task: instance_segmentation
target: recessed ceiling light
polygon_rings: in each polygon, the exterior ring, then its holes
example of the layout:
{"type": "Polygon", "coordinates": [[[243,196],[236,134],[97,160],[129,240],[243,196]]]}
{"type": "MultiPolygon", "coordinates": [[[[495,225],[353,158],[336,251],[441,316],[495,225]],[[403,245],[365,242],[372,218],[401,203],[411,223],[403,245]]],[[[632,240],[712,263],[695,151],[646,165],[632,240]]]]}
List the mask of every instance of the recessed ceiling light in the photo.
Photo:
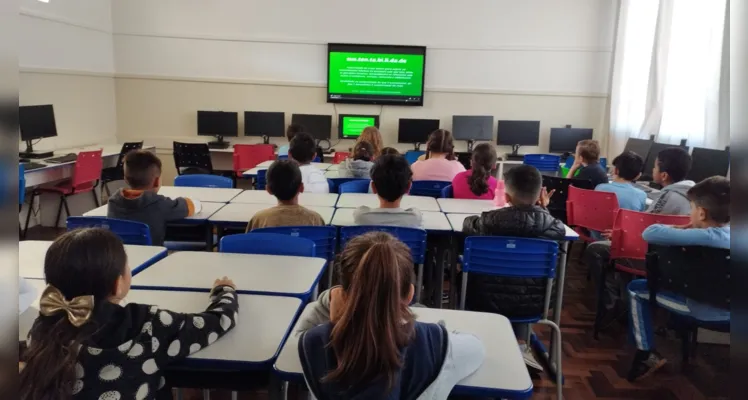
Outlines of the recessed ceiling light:
{"type": "Polygon", "coordinates": [[[49,0],[38,0],[39,2],[48,3],[49,3],[49,0]]]}

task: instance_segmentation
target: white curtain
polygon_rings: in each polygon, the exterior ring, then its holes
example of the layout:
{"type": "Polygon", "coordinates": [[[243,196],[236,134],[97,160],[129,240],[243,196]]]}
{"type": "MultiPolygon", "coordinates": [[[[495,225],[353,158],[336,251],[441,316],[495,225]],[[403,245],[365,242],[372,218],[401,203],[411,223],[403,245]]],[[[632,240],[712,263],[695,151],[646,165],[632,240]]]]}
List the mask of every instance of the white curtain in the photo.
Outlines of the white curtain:
{"type": "Polygon", "coordinates": [[[729,64],[729,53],[722,50],[725,34],[726,0],[620,0],[611,86],[610,137],[608,144],[608,155],[613,156],[619,154],[628,138],[647,138],[654,134],[658,142],[676,144],[686,138],[689,146],[719,148],[728,144],[729,137],[719,120],[730,113],[720,112],[720,107],[730,107],[725,101],[723,80],[730,77],[722,76],[723,66],[729,64]]]}

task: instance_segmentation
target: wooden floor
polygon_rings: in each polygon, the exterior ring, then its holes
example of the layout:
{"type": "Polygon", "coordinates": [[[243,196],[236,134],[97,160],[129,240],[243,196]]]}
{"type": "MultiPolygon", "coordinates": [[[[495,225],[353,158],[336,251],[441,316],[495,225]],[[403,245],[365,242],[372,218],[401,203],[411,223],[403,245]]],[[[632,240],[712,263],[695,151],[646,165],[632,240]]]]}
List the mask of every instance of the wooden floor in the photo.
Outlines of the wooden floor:
{"type": "MultiPolygon", "coordinates": [[[[656,337],[657,348],[670,361],[663,369],[644,381],[632,384],[625,379],[635,349],[628,339],[626,328],[615,324],[601,334],[599,342],[592,338],[592,328],[594,317],[595,292],[592,283],[586,281],[586,268],[578,263],[579,253],[577,248],[572,251],[567,277],[561,327],[563,338],[564,395],[566,399],[578,400],[593,399],[655,399],[659,400],[680,399],[696,400],[705,399],[727,399],[729,368],[729,346],[700,344],[687,372],[681,372],[679,342],[672,337],[656,337]]],[[[532,399],[556,399],[554,383],[544,374],[532,377],[535,389],[532,399]]],[[[53,239],[57,233],[54,229],[31,228],[27,239],[53,239]]],[[[266,399],[266,392],[240,393],[239,399],[266,399]]],[[[202,399],[201,392],[189,392],[185,394],[185,400],[202,399]]],[[[212,392],[211,400],[229,399],[228,393],[212,392]]],[[[535,329],[545,339],[547,332],[543,326],[535,329]]]]}

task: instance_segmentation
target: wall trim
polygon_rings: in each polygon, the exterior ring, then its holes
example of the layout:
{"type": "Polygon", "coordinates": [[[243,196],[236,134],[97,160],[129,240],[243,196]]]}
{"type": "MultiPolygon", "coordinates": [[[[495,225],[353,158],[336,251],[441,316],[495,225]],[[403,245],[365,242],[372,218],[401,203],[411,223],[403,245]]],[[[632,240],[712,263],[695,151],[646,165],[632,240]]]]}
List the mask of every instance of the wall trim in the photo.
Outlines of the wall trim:
{"type": "Polygon", "coordinates": [[[112,29],[96,25],[84,23],[62,17],[52,14],[42,12],[24,7],[21,7],[19,13],[20,15],[28,17],[66,25],[78,28],[105,34],[112,35],[112,29]]]}
{"type": "Polygon", "coordinates": [[[114,78],[115,74],[111,72],[76,70],[55,68],[39,67],[19,66],[19,73],[30,73],[39,74],[58,75],[81,76],[88,77],[114,78]]]}

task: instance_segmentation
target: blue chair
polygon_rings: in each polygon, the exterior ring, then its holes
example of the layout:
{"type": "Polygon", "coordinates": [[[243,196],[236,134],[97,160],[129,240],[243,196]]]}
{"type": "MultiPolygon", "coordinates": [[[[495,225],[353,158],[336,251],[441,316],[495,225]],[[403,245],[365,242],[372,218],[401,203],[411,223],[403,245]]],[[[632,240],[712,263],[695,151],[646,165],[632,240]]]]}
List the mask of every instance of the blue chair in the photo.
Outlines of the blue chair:
{"type": "Polygon", "coordinates": [[[544,154],[528,154],[524,156],[523,163],[527,165],[531,165],[535,167],[542,172],[558,172],[560,163],[560,156],[556,155],[544,154]]]}
{"type": "Polygon", "coordinates": [[[316,157],[311,161],[317,163],[321,163],[322,161],[322,160],[321,156],[318,156],[316,157]]]}
{"type": "Polygon", "coordinates": [[[415,180],[417,181],[413,181],[412,186],[409,193],[411,195],[426,196],[431,197],[438,198],[442,196],[442,191],[445,187],[450,186],[451,188],[451,182],[447,181],[419,180],[415,180]]]}
{"type": "Polygon", "coordinates": [[[599,160],[599,163],[607,173],[607,158],[603,157],[602,156],[599,160]]]}
{"type": "MultiPolygon", "coordinates": [[[[564,166],[567,168],[571,168],[575,160],[575,156],[569,156],[566,160],[564,166]]],[[[599,164],[607,171],[607,158],[603,157],[602,156],[599,160],[599,164]]]]}
{"type": "Polygon", "coordinates": [[[410,165],[416,162],[420,156],[426,153],[425,151],[421,151],[411,150],[412,151],[407,151],[404,156],[410,165]]]}
{"type": "MultiPolygon", "coordinates": [[[[561,332],[558,326],[552,321],[548,319],[553,283],[555,277],[558,254],[558,243],[550,240],[506,237],[490,236],[470,236],[465,239],[464,255],[461,259],[462,265],[462,285],[460,297],[460,308],[464,311],[468,277],[468,273],[515,278],[546,278],[547,282],[543,314],[532,318],[518,319],[509,319],[514,323],[537,323],[550,326],[556,333],[555,337],[557,341],[553,347],[556,354],[557,369],[556,380],[558,398],[562,399],[562,393],[561,332]]],[[[543,345],[529,329],[528,342],[538,346],[543,345]]]]}
{"type": "Polygon", "coordinates": [[[255,182],[255,189],[258,190],[265,190],[267,182],[266,180],[266,176],[267,170],[265,169],[260,169],[262,170],[258,170],[255,182]]]}
{"type": "Polygon", "coordinates": [[[220,240],[219,251],[226,253],[258,254],[273,255],[312,257],[316,257],[315,242],[307,238],[297,237],[272,233],[256,233],[250,232],[250,233],[225,236],[220,240]]]}
{"type": "Polygon", "coordinates": [[[280,160],[286,160],[288,159],[288,155],[278,155],[277,159],[280,160]]]}
{"type": "Polygon", "coordinates": [[[441,193],[441,198],[452,198],[454,197],[453,193],[453,189],[451,183],[450,185],[443,187],[441,193]]]}
{"type": "Polygon", "coordinates": [[[101,228],[109,230],[119,236],[125,244],[138,245],[152,245],[152,241],[149,227],[146,223],[103,217],[88,217],[81,216],[77,217],[68,217],[66,223],[68,231],[80,228],[101,228]]]}
{"type": "Polygon", "coordinates": [[[363,180],[370,182],[370,179],[366,178],[352,178],[328,178],[328,181],[330,189],[330,193],[338,193],[340,185],[344,183],[363,180]]]}
{"type": "Polygon", "coordinates": [[[193,174],[189,175],[180,175],[175,178],[174,185],[178,187],[193,187],[216,188],[234,188],[233,180],[230,178],[214,175],[202,174],[193,174]]]}
{"type": "Polygon", "coordinates": [[[380,231],[387,232],[406,244],[410,249],[413,262],[418,265],[415,301],[420,301],[421,289],[423,278],[423,265],[426,259],[426,242],[427,234],[424,229],[387,226],[366,225],[356,226],[342,227],[340,230],[341,248],[345,246],[351,238],[373,231],[380,231]]]}
{"type": "Polygon", "coordinates": [[[349,193],[368,193],[371,181],[369,180],[358,179],[356,180],[340,184],[338,188],[338,194],[349,193]]]}

